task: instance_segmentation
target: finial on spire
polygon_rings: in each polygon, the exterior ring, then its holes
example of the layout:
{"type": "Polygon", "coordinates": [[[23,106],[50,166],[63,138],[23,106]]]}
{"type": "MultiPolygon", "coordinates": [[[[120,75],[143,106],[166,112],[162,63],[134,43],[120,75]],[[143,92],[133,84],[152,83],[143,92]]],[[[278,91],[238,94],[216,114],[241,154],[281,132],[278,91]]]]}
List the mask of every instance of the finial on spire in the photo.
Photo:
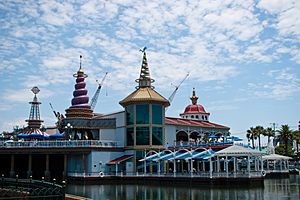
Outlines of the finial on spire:
{"type": "Polygon", "coordinates": [[[197,97],[195,92],[195,88],[193,88],[192,97],[190,97],[191,100],[193,105],[196,105],[197,103],[198,97],[197,97]]]}
{"type": "Polygon", "coordinates": [[[87,76],[84,72],[83,68],[82,67],[82,55],[80,55],[80,67],[76,74],[72,75],[75,77],[82,77],[86,78],[87,76]]]}
{"type": "Polygon", "coordinates": [[[139,50],[142,52],[143,52],[143,57],[141,69],[140,76],[140,78],[135,81],[139,83],[139,87],[138,85],[137,88],[146,87],[150,87],[154,88],[151,85],[152,82],[153,84],[154,80],[150,78],[150,73],[145,50],[146,52],[147,47],[143,47],[145,48],[139,50]]]}
{"type": "Polygon", "coordinates": [[[82,67],[82,55],[80,55],[80,70],[82,67]]]}

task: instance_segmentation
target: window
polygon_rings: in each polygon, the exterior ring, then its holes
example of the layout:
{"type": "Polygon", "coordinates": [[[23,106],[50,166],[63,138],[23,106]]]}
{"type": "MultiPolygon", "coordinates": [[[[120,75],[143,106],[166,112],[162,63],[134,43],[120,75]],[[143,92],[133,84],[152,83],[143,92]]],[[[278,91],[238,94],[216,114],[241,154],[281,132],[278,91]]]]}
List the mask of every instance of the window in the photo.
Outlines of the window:
{"type": "Polygon", "coordinates": [[[133,146],[134,144],[134,128],[127,128],[126,131],[127,133],[126,134],[127,146],[133,146]]]}
{"type": "Polygon", "coordinates": [[[194,117],[194,115],[191,115],[192,120],[194,117]]]}
{"type": "Polygon", "coordinates": [[[163,134],[162,127],[152,127],[152,145],[162,145],[163,143],[163,134]]]}
{"type": "Polygon", "coordinates": [[[149,127],[136,127],[136,145],[148,145],[150,144],[149,127]]]}
{"type": "Polygon", "coordinates": [[[134,122],[134,105],[130,105],[126,107],[126,124],[128,125],[132,125],[134,122]]]}
{"type": "Polygon", "coordinates": [[[143,104],[140,104],[136,105],[136,124],[149,124],[149,105],[143,104]]]}
{"type": "Polygon", "coordinates": [[[199,115],[196,115],[196,119],[199,119],[199,115]]]}
{"type": "Polygon", "coordinates": [[[202,114],[202,120],[204,120],[204,116],[202,114]]]}
{"type": "Polygon", "coordinates": [[[205,116],[205,120],[209,119],[207,118],[209,117],[205,116]]]}
{"type": "Polygon", "coordinates": [[[157,104],[153,104],[152,107],[152,123],[155,124],[162,124],[163,113],[162,112],[162,105],[157,104]]]}

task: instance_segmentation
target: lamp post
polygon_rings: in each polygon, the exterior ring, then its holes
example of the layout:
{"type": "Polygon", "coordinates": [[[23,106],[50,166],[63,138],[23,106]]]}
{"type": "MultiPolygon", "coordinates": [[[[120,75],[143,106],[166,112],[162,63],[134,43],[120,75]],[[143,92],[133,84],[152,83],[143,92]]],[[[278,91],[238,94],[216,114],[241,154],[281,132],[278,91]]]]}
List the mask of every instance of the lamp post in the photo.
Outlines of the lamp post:
{"type": "Polygon", "coordinates": [[[71,139],[72,138],[71,133],[72,133],[73,125],[72,127],[70,123],[66,123],[68,124],[65,126],[65,130],[66,136],[65,134],[65,139],[71,139]]]}

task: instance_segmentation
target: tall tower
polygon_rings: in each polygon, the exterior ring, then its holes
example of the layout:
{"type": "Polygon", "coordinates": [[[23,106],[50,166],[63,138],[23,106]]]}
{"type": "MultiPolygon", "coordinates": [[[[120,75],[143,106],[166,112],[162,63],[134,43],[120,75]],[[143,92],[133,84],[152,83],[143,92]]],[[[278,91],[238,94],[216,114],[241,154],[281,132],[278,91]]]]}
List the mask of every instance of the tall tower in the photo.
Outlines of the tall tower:
{"type": "Polygon", "coordinates": [[[89,104],[89,98],[87,94],[88,92],[86,88],[85,78],[89,77],[84,73],[81,61],[82,57],[80,54],[80,67],[76,74],[73,75],[76,79],[75,89],[73,93],[73,98],[71,102],[72,105],[67,109],[66,110],[66,118],[72,118],[87,119],[91,119],[93,115],[91,107],[89,104]]]}
{"type": "Polygon", "coordinates": [[[28,128],[33,128],[31,129],[38,128],[38,129],[40,128],[43,121],[43,120],[40,119],[40,115],[39,106],[41,103],[42,102],[39,102],[36,95],[40,92],[39,88],[35,86],[31,90],[34,94],[34,96],[33,101],[29,102],[29,104],[31,104],[30,114],[28,119],[25,121],[28,122],[28,128]]]}
{"type": "Polygon", "coordinates": [[[155,91],[152,85],[154,81],[150,76],[149,68],[146,55],[145,47],[143,51],[143,57],[141,69],[140,76],[136,81],[138,84],[135,91],[119,102],[125,109],[126,115],[126,147],[133,149],[153,149],[162,147],[164,143],[164,126],[165,108],[170,105],[169,101],[155,91]]]}

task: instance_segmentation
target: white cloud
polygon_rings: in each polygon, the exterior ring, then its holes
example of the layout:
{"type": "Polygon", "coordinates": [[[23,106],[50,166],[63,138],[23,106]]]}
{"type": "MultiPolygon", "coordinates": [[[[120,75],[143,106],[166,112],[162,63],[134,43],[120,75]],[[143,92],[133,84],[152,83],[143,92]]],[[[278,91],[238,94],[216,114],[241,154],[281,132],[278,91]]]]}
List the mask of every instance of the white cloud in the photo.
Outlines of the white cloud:
{"type": "Polygon", "coordinates": [[[75,13],[73,7],[71,3],[70,4],[65,2],[64,3],[60,3],[55,1],[46,1],[42,3],[40,8],[41,8],[43,14],[41,18],[44,21],[49,24],[58,26],[62,26],[66,24],[74,22],[72,18],[75,13]]]}

